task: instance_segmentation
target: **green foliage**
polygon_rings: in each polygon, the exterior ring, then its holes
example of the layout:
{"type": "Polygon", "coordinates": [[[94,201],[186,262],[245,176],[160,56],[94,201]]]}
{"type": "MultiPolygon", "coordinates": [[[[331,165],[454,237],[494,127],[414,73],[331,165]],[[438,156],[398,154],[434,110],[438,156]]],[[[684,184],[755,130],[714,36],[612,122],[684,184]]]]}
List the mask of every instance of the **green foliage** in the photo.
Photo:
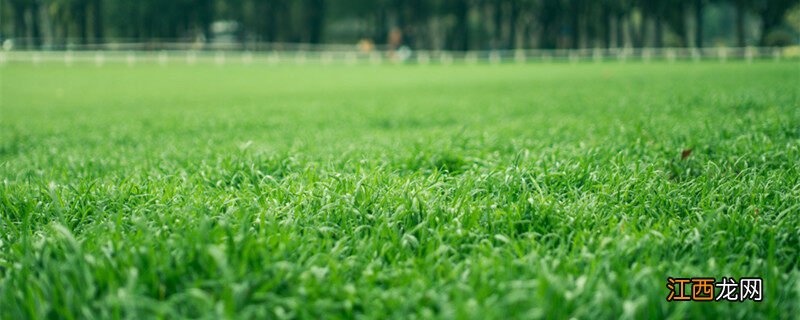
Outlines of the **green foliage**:
{"type": "Polygon", "coordinates": [[[0,318],[391,318],[429,317],[442,318],[790,318],[800,312],[800,217],[800,104],[798,66],[794,63],[757,63],[518,65],[482,66],[249,66],[114,66],[6,65],[0,72],[0,318]],[[666,277],[764,277],[763,303],[667,303],[666,277]]]}
{"type": "Polygon", "coordinates": [[[797,30],[784,27],[798,7],[800,0],[502,0],[485,1],[463,0],[198,0],[0,0],[0,40],[14,39],[18,49],[98,49],[93,44],[143,44],[137,49],[158,50],[163,43],[181,42],[198,44],[208,42],[239,44],[249,50],[285,49],[285,43],[318,44],[322,43],[353,44],[367,38],[380,45],[397,46],[389,41],[389,34],[401,35],[402,43],[414,49],[439,50],[503,50],[525,48],[606,48],[679,46],[708,47],[723,44],[730,46],[785,46],[796,44],[797,30]],[[226,27],[214,31],[213,22],[223,22],[226,27]],[[708,31],[716,31],[712,40],[703,35],[708,31]],[[707,17],[708,8],[715,12],[715,17],[707,17]],[[715,21],[723,26],[708,26],[715,21]],[[264,42],[276,45],[255,45],[264,42]]]}

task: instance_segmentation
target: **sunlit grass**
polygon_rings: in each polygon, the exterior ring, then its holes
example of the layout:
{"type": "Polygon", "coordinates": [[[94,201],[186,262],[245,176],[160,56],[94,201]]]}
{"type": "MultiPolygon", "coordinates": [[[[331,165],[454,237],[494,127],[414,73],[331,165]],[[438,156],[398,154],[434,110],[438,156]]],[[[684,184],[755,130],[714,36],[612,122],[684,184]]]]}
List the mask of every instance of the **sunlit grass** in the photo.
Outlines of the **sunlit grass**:
{"type": "Polygon", "coordinates": [[[119,66],[5,65],[0,75],[0,318],[229,317],[233,318],[426,317],[457,318],[639,318],[652,317],[789,318],[800,313],[800,167],[800,67],[795,63],[591,64],[568,65],[299,67],[119,66]],[[667,303],[666,277],[764,277],[764,302],[667,303]]]}

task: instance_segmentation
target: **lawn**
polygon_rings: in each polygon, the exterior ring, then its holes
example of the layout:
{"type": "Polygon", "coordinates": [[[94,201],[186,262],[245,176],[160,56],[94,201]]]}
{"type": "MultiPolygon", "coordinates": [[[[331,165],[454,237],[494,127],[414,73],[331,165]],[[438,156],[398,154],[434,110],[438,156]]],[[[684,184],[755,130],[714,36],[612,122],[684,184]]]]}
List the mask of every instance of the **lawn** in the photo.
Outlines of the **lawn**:
{"type": "Polygon", "coordinates": [[[716,62],[413,66],[312,66],[118,65],[8,64],[0,69],[0,318],[311,318],[649,318],[793,318],[800,310],[800,63],[771,61],[754,63],[716,62]],[[763,302],[667,302],[667,277],[724,277],[763,277],[763,302]]]}

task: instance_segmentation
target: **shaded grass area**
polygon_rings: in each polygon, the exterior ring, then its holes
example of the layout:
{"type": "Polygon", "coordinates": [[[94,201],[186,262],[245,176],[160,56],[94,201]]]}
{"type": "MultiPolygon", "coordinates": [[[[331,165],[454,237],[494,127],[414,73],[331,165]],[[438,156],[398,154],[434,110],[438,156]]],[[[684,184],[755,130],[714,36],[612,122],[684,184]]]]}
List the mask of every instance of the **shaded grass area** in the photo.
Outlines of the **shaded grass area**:
{"type": "Polygon", "coordinates": [[[664,317],[788,318],[800,313],[800,178],[800,66],[792,63],[639,64],[455,66],[261,67],[169,66],[3,66],[0,76],[0,318],[228,317],[232,318],[407,317],[471,318],[664,317]],[[666,303],[666,277],[764,277],[763,303],[666,303]]]}

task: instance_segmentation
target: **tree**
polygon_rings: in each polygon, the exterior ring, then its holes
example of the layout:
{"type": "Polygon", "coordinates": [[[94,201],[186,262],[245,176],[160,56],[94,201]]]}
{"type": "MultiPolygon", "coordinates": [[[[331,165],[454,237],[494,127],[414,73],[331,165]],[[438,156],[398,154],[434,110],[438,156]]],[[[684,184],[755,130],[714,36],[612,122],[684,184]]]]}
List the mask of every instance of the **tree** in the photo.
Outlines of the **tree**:
{"type": "Polygon", "coordinates": [[[764,45],[769,45],[768,41],[768,37],[772,31],[775,31],[783,22],[785,16],[789,9],[800,3],[800,0],[754,0],[752,6],[761,20],[761,31],[759,44],[764,45]]]}
{"type": "Polygon", "coordinates": [[[694,23],[695,29],[695,47],[699,48],[703,47],[703,18],[705,2],[704,0],[694,0],[694,11],[695,25],[694,23]]]}
{"type": "Polygon", "coordinates": [[[403,43],[412,47],[457,50],[486,49],[508,49],[535,46],[543,48],[619,47],[629,45],[636,47],[664,45],[664,35],[675,35],[680,46],[702,47],[705,42],[704,13],[723,2],[729,3],[736,9],[727,16],[737,24],[731,31],[740,47],[746,45],[747,15],[755,15],[760,23],[760,45],[775,45],[788,10],[798,4],[799,0],[337,0],[103,0],[0,0],[0,30],[3,36],[13,36],[22,45],[39,46],[42,42],[64,44],[70,42],[99,43],[107,40],[131,42],[188,41],[212,38],[210,27],[215,20],[235,21],[239,27],[235,40],[243,42],[263,41],[271,43],[288,42],[318,43],[347,41],[367,37],[379,44],[386,44],[391,30],[399,30],[403,43]]]}

